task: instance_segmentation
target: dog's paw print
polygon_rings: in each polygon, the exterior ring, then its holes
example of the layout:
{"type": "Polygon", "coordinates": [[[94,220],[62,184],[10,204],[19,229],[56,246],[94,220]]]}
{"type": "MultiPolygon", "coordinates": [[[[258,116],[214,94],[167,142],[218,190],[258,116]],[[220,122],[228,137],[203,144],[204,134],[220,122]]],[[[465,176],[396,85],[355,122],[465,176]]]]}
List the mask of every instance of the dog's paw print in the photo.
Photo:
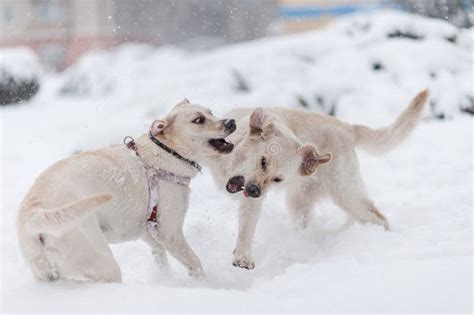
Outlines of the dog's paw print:
{"type": "Polygon", "coordinates": [[[242,268],[250,270],[255,268],[255,264],[252,258],[245,256],[237,258],[236,257],[233,261],[233,266],[242,268]]]}

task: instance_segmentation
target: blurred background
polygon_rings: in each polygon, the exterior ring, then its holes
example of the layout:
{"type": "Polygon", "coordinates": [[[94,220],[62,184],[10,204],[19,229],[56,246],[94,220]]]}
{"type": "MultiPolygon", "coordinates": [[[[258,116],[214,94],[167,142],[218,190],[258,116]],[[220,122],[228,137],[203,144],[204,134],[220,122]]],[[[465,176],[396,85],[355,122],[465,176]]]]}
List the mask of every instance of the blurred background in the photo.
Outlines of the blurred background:
{"type": "Polygon", "coordinates": [[[460,27],[470,27],[474,20],[471,0],[268,0],[159,0],[13,0],[0,0],[0,26],[1,30],[0,47],[26,46],[31,48],[39,57],[41,63],[51,69],[61,71],[74,63],[83,54],[93,50],[109,49],[127,42],[144,43],[155,45],[175,45],[190,50],[201,50],[267,36],[299,32],[324,27],[340,16],[371,10],[398,9],[446,20],[460,27]]]}
{"type": "MultiPolygon", "coordinates": [[[[363,106],[379,95],[414,93],[417,88],[431,87],[438,91],[432,98],[431,117],[443,119],[461,112],[473,114],[474,98],[470,88],[472,61],[468,56],[472,50],[473,0],[159,0],[0,0],[0,104],[14,104],[28,101],[37,95],[36,102],[40,104],[80,96],[76,101],[91,101],[90,97],[109,97],[105,102],[114,104],[133,103],[140,108],[151,107],[150,103],[171,104],[184,96],[199,102],[226,103],[224,110],[234,104],[251,106],[269,104],[317,111],[350,119],[358,118],[363,106]],[[350,100],[359,102],[358,107],[347,104],[350,100]]],[[[380,111],[390,113],[388,106],[380,111]]],[[[369,106],[365,110],[381,110],[369,106]]],[[[159,105],[162,111],[170,107],[159,105]]]]}

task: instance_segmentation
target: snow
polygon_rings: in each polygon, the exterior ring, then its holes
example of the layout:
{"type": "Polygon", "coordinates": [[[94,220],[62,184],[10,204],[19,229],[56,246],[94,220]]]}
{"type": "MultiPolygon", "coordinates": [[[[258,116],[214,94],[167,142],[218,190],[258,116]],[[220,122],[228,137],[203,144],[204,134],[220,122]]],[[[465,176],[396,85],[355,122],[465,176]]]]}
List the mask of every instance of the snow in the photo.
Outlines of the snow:
{"type": "Polygon", "coordinates": [[[387,122],[406,105],[398,95],[390,99],[383,96],[392,94],[395,89],[401,95],[414,94],[424,87],[432,88],[433,116],[442,113],[448,117],[459,115],[459,107],[472,95],[472,39],[474,29],[460,30],[446,22],[393,12],[387,12],[372,16],[357,16],[344,19],[340,23],[322,31],[309,32],[301,35],[272,38],[226,47],[209,52],[191,54],[171,48],[154,49],[145,45],[128,45],[111,52],[99,52],[88,55],[67,71],[61,79],[60,90],[68,96],[85,97],[107,96],[109,100],[135,104],[149,103],[172,104],[183,95],[194,101],[210,104],[224,104],[226,109],[237,104],[244,106],[269,105],[300,107],[298,98],[303,98],[312,110],[327,112],[336,104],[336,114],[342,119],[363,120],[367,111],[373,112],[370,123],[387,122]],[[423,40],[388,37],[396,32],[420,36],[423,40]],[[384,97],[385,106],[368,106],[373,99],[384,97]],[[239,80],[241,76],[250,90],[244,91],[237,88],[239,80]],[[379,71],[374,71],[373,66],[377,63],[384,67],[379,71]],[[455,43],[449,42],[449,38],[455,39],[455,43]],[[361,104],[355,108],[354,103],[361,104]]]}
{"type": "Polygon", "coordinates": [[[325,30],[290,36],[265,39],[218,49],[207,53],[188,53],[171,48],[154,49],[148,46],[128,45],[114,51],[90,54],[63,75],[46,75],[40,93],[29,103],[1,108],[2,204],[1,228],[2,264],[2,312],[338,312],[471,312],[473,296],[472,289],[472,173],[472,118],[458,111],[459,104],[468,95],[472,96],[472,30],[459,31],[446,23],[398,13],[387,12],[368,16],[349,17],[325,30]],[[121,142],[124,136],[144,133],[153,119],[162,115],[183,98],[208,106],[219,116],[235,106],[284,106],[298,108],[297,95],[307,99],[311,110],[328,111],[327,104],[337,103],[336,116],[348,121],[378,126],[390,122],[418,91],[428,86],[439,107],[449,118],[442,120],[424,119],[409,140],[390,154],[381,158],[359,152],[362,172],[369,193],[390,221],[393,231],[387,232],[377,226],[356,224],[346,230],[338,230],[345,219],[342,211],[327,201],[315,209],[313,224],[305,231],[296,230],[291,226],[281,191],[275,190],[266,198],[254,245],[255,270],[236,269],[231,264],[238,222],[237,205],[221,187],[216,187],[207,169],[191,183],[192,195],[185,226],[185,235],[203,263],[207,277],[201,280],[191,279],[177,262],[172,261],[170,270],[160,270],[155,264],[149,248],[140,241],[111,246],[123,272],[123,284],[43,283],[34,280],[18,249],[15,222],[19,204],[36,177],[50,164],[75,152],[121,142]],[[387,39],[386,32],[397,27],[424,34],[425,40],[387,39]],[[236,89],[232,70],[238,71],[251,87],[247,92],[236,89]],[[81,88],[65,92],[64,87],[78,77],[81,88]],[[374,72],[370,64],[377,59],[385,66],[386,71],[374,72]],[[457,33],[456,45],[443,38],[457,33]],[[353,26],[371,24],[367,33],[353,26]],[[319,106],[316,96],[324,98],[325,106],[319,106]],[[349,29],[358,34],[347,37],[349,29]],[[437,71],[435,80],[428,74],[437,71]]]}
{"type": "Polygon", "coordinates": [[[5,49],[0,50],[0,82],[4,81],[7,74],[18,80],[19,79],[26,80],[35,78],[41,76],[43,70],[36,55],[30,50],[21,46],[16,48],[11,48],[5,49]]]}

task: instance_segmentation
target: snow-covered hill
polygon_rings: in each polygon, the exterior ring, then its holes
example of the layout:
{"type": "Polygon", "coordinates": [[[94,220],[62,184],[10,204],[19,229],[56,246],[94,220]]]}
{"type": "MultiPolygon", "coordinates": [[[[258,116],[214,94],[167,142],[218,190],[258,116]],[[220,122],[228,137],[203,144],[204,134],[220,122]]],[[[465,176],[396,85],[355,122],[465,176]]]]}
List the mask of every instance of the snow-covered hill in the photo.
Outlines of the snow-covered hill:
{"type": "Polygon", "coordinates": [[[276,105],[330,112],[347,119],[355,119],[364,117],[356,112],[372,111],[374,119],[397,113],[404,105],[402,95],[414,94],[423,87],[429,87],[432,91],[432,116],[443,115],[450,117],[458,114],[461,107],[474,106],[474,95],[471,84],[472,68],[473,30],[458,29],[446,22],[395,12],[386,12],[371,17],[363,16],[350,17],[327,29],[294,36],[265,39],[198,54],[190,54],[172,49],[157,49],[147,46],[125,46],[112,52],[89,54],[64,75],[61,87],[63,94],[80,96],[91,95],[108,95],[123,100],[124,96],[133,104],[170,104],[182,95],[187,95],[190,99],[204,103],[221,104],[227,108],[238,105],[276,105]],[[371,107],[366,104],[379,97],[385,103],[371,107]]]}
{"type": "Polygon", "coordinates": [[[206,53],[192,54],[170,48],[157,49],[147,46],[125,46],[113,51],[88,55],[62,75],[44,75],[40,93],[29,103],[1,108],[2,204],[1,210],[2,312],[9,312],[209,312],[292,311],[321,312],[470,312],[472,304],[472,171],[472,118],[458,109],[473,106],[472,49],[473,30],[459,30],[445,22],[392,12],[349,17],[324,30],[284,37],[270,38],[223,48],[206,53]],[[237,269],[231,263],[237,228],[237,206],[221,187],[216,187],[206,170],[192,182],[191,204],[186,221],[185,234],[203,262],[208,278],[199,281],[189,278],[179,264],[173,262],[169,271],[158,270],[146,245],[136,242],[111,246],[123,270],[123,284],[37,283],[18,252],[15,223],[18,205],[38,174],[53,162],[75,152],[120,142],[125,135],[137,135],[145,131],[153,119],[163,114],[184,97],[210,107],[220,116],[235,106],[283,106],[333,113],[344,120],[378,126],[390,122],[418,91],[426,87],[432,90],[432,112],[427,111],[426,118],[446,116],[442,119],[425,119],[407,143],[385,157],[377,158],[360,152],[361,169],[371,195],[390,221],[394,231],[386,232],[377,226],[357,224],[347,230],[339,231],[345,215],[328,201],[317,207],[313,224],[306,231],[292,229],[284,204],[284,195],[274,190],[266,201],[256,235],[255,249],[256,269],[252,271],[237,269]]]}

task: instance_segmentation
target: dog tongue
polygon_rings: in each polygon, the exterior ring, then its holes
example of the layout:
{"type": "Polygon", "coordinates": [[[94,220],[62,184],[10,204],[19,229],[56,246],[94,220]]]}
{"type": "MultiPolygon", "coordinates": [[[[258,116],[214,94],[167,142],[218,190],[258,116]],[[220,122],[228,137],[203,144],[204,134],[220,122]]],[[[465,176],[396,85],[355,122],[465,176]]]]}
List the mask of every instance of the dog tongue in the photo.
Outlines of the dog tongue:
{"type": "Polygon", "coordinates": [[[250,197],[249,196],[247,191],[245,190],[244,189],[243,193],[246,198],[250,197]]]}

